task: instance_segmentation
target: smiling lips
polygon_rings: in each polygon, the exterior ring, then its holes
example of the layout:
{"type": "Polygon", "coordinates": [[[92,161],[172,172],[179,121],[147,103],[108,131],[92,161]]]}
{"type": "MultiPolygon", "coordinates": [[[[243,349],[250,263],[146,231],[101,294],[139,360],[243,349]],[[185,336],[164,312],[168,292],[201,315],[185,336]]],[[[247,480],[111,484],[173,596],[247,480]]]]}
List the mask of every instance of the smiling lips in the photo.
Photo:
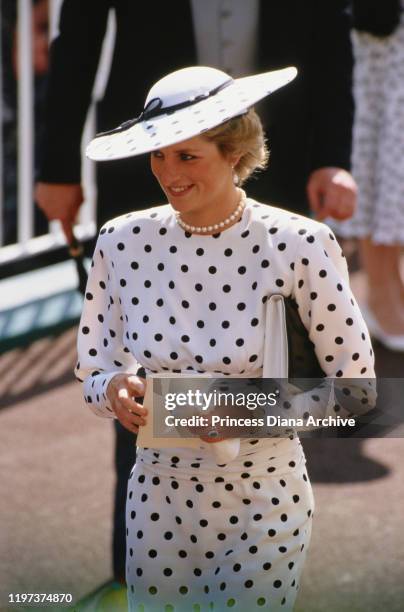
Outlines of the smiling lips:
{"type": "Polygon", "coordinates": [[[174,196],[180,196],[184,195],[190,191],[193,186],[191,183],[190,185],[178,186],[168,186],[167,188],[170,194],[174,196]]]}

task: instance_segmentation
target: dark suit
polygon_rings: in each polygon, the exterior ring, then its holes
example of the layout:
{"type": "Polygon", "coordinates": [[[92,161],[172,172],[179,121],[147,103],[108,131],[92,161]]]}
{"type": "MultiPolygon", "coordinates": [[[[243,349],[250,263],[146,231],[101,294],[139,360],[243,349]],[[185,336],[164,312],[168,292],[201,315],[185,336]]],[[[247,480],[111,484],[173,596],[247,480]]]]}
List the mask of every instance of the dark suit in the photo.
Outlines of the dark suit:
{"type": "MultiPolygon", "coordinates": [[[[296,65],[300,73],[293,83],[272,96],[260,106],[268,130],[271,159],[269,168],[258,182],[252,181],[248,193],[302,212],[306,209],[305,186],[310,170],[325,166],[349,168],[352,118],[351,76],[352,61],[349,34],[349,17],[345,10],[346,2],[341,0],[261,0],[260,9],[257,71],[266,71],[291,65],[296,65]]],[[[106,27],[108,12],[112,6],[116,11],[117,35],[111,71],[103,100],[98,105],[98,127],[100,131],[110,129],[141,112],[147,92],[154,82],[171,71],[197,63],[190,1],[160,2],[156,5],[132,0],[64,0],[60,21],[60,35],[52,42],[46,129],[43,144],[40,180],[52,183],[80,183],[80,141],[106,27]]],[[[161,193],[148,168],[149,163],[146,157],[97,164],[98,204],[98,223],[130,210],[139,209],[162,199],[161,193]]],[[[127,477],[134,458],[134,448],[131,437],[116,423],[118,432],[116,458],[118,480],[115,509],[114,554],[114,572],[116,577],[124,575],[123,541],[124,533],[123,520],[127,477]]]]}

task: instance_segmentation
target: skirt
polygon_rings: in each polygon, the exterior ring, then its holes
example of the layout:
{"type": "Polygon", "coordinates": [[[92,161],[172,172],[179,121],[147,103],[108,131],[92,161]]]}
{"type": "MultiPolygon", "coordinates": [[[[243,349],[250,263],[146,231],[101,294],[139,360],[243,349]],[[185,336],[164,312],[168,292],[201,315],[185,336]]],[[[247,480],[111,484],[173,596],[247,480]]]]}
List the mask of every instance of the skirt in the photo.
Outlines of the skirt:
{"type": "Polygon", "coordinates": [[[127,573],[129,612],[174,612],[238,610],[293,610],[310,538],[314,504],[311,486],[306,471],[304,454],[298,437],[281,439],[242,440],[240,455],[227,465],[217,466],[208,450],[204,453],[190,449],[139,449],[138,460],[129,480],[127,506],[127,573]]]}

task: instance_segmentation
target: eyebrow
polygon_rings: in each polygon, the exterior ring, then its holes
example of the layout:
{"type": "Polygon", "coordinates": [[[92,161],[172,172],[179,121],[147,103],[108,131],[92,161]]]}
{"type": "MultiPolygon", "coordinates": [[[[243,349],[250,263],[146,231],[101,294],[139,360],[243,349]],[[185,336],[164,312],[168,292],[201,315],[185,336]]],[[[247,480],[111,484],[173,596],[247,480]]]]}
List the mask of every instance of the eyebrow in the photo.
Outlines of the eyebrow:
{"type": "Polygon", "coordinates": [[[186,149],[181,149],[174,152],[181,153],[200,152],[200,150],[196,148],[190,148],[186,149]]]}
{"type": "MultiPolygon", "coordinates": [[[[189,148],[185,149],[179,149],[174,151],[174,153],[181,154],[201,153],[201,150],[196,148],[189,148]]],[[[161,151],[164,149],[157,149],[153,151],[155,152],[157,151],[161,151]]]]}

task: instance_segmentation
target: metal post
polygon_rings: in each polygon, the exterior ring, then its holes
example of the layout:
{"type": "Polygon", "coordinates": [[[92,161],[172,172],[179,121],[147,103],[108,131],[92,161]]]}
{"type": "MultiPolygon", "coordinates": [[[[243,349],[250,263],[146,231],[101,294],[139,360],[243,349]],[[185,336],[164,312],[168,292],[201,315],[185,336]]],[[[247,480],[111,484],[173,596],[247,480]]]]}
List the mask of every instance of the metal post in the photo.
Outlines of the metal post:
{"type": "MultiPolygon", "coordinates": [[[[3,119],[2,112],[0,112],[0,180],[0,249],[3,244],[4,239],[3,234],[4,219],[3,214],[3,201],[4,195],[3,172],[3,165],[4,161],[3,156],[3,119]]],[[[1,35],[2,31],[2,27],[1,21],[2,17],[1,6],[0,8],[0,110],[3,109],[3,74],[2,65],[2,39],[1,35]]]]}
{"type": "Polygon", "coordinates": [[[33,235],[34,209],[33,194],[33,144],[34,110],[33,83],[32,38],[32,5],[30,1],[24,0],[18,0],[17,38],[18,50],[18,153],[18,206],[17,210],[18,218],[18,242],[24,247],[33,235]]]}

